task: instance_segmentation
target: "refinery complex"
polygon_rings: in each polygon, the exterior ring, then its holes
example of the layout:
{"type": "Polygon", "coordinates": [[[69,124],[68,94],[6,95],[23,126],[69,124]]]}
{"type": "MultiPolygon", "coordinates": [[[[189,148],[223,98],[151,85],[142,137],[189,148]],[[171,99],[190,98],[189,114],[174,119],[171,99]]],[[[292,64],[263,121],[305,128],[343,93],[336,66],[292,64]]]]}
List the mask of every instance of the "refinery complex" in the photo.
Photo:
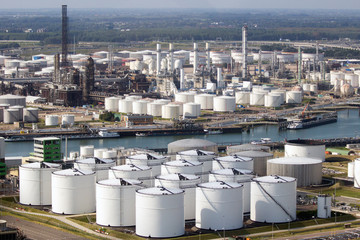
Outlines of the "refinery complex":
{"type": "Polygon", "coordinates": [[[360,60],[327,58],[325,52],[331,48],[353,49],[353,46],[339,46],[325,39],[317,41],[282,41],[276,42],[252,41],[249,27],[244,22],[239,41],[161,41],[135,43],[124,50],[113,44],[70,43],[69,32],[70,27],[67,6],[63,5],[61,11],[61,42],[56,51],[24,55],[21,48],[1,51],[0,62],[0,176],[1,193],[0,208],[5,213],[0,218],[0,239],[17,239],[22,234],[30,234],[29,239],[38,239],[26,226],[17,226],[14,217],[36,224],[29,228],[44,233],[56,220],[57,232],[43,239],[50,239],[57,235],[75,239],[148,239],[152,238],[203,239],[331,239],[355,239],[360,233],[360,130],[359,126],[360,106],[360,60]],[[262,50],[264,45],[285,45],[294,51],[262,50]]]}

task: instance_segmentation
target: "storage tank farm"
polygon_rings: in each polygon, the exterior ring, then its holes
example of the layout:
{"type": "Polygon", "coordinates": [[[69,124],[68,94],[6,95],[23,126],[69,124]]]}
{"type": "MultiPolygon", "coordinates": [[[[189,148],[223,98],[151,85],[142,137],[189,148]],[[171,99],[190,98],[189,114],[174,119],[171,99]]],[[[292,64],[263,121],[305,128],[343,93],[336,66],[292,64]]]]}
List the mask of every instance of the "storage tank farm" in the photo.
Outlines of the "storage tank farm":
{"type": "Polygon", "coordinates": [[[202,174],[203,164],[203,163],[196,160],[187,160],[183,159],[185,160],[178,160],[166,162],[162,164],[161,169],[161,173],[162,175],[178,173],[185,174],[192,174],[197,175],[202,174]]]}
{"type": "Polygon", "coordinates": [[[119,178],[115,179],[109,179],[100,181],[96,183],[96,222],[98,225],[107,226],[117,227],[124,226],[133,226],[136,224],[135,217],[135,194],[136,190],[140,189],[141,181],[132,179],[126,179],[119,178]]]}
{"type": "Polygon", "coordinates": [[[248,157],[244,157],[238,156],[235,153],[235,155],[220,157],[218,157],[214,158],[212,166],[212,170],[226,169],[231,168],[235,168],[248,170],[253,171],[254,165],[253,159],[248,157]]]}
{"type": "Polygon", "coordinates": [[[156,177],[152,175],[152,168],[148,166],[142,165],[128,164],[124,164],[126,165],[120,165],[112,167],[109,171],[109,179],[135,179],[143,182],[142,183],[142,184],[148,187],[153,187],[154,185],[154,177],[156,177]]]}
{"type": "Polygon", "coordinates": [[[164,156],[151,153],[142,153],[144,154],[139,154],[128,156],[126,159],[126,164],[142,165],[151,167],[152,171],[152,175],[153,177],[157,176],[161,174],[161,164],[168,161],[170,159],[166,156],[164,156]]]}
{"type": "Polygon", "coordinates": [[[108,170],[116,165],[116,163],[114,160],[95,158],[97,157],[91,157],[93,158],[88,158],[76,161],[74,164],[74,168],[76,168],[80,170],[91,171],[95,172],[96,174],[96,179],[97,181],[101,180],[108,179],[108,170]]]}
{"type": "MultiPolygon", "coordinates": [[[[273,158],[273,154],[268,152],[260,151],[243,151],[234,153],[232,153],[239,157],[245,157],[252,158],[253,160],[253,169],[254,173],[260,176],[265,176],[267,173],[267,160],[273,158]]],[[[251,147],[252,146],[243,148],[244,149],[251,149],[251,147]]],[[[237,149],[238,151],[238,148],[234,148],[237,149]]]]}
{"type": "Polygon", "coordinates": [[[43,162],[36,162],[32,163],[24,164],[19,167],[19,189],[20,203],[26,205],[41,205],[39,206],[47,205],[51,205],[52,202],[51,197],[51,176],[52,172],[61,170],[61,165],[59,164],[43,162]]]}
{"type": "Polygon", "coordinates": [[[249,213],[250,211],[250,198],[251,182],[254,177],[254,173],[252,171],[248,170],[232,168],[231,169],[227,168],[229,169],[225,169],[215,170],[211,171],[209,177],[209,182],[223,181],[224,182],[234,182],[242,184],[244,186],[243,195],[243,212],[245,213],[249,213]]]}
{"type": "Polygon", "coordinates": [[[176,174],[170,174],[157,176],[155,180],[155,187],[175,188],[184,190],[184,208],[185,220],[190,220],[195,219],[195,201],[196,185],[201,183],[201,180],[199,176],[188,174],[183,174],[180,173],[176,174]]]}
{"type": "Polygon", "coordinates": [[[237,183],[220,181],[222,182],[211,182],[199,184],[196,189],[196,227],[201,229],[222,230],[229,230],[241,228],[243,225],[243,185],[237,183]]]}

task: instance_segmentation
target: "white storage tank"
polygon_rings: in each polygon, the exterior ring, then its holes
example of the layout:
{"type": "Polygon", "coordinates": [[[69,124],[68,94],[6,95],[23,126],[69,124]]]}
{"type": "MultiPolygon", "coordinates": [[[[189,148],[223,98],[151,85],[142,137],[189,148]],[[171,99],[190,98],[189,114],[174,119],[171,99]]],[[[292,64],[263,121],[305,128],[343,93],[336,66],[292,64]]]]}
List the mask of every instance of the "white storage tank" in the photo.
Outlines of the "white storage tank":
{"type": "Polygon", "coordinates": [[[284,149],[285,153],[285,157],[306,157],[310,158],[319,159],[322,161],[325,161],[325,144],[324,142],[313,140],[300,139],[296,140],[288,140],[285,144],[284,149]]]}
{"type": "Polygon", "coordinates": [[[348,165],[348,178],[354,178],[354,162],[349,162],[348,165]]]}
{"type": "Polygon", "coordinates": [[[5,124],[13,124],[15,122],[20,121],[18,120],[19,118],[19,113],[18,109],[12,109],[8,108],[10,109],[4,109],[4,116],[3,120],[5,124]]]}
{"type": "Polygon", "coordinates": [[[201,229],[218,230],[231,230],[243,227],[243,185],[232,182],[211,182],[199,184],[196,190],[196,227],[201,229]]]}
{"type": "Polygon", "coordinates": [[[168,157],[151,153],[143,153],[145,154],[140,154],[129,156],[126,159],[126,164],[142,165],[151,167],[152,169],[152,174],[154,177],[161,174],[161,164],[167,161],[168,161],[168,157]]]}
{"type": "Polygon", "coordinates": [[[228,155],[230,155],[238,152],[251,151],[259,151],[268,152],[270,151],[270,147],[261,145],[251,144],[244,144],[240,145],[228,146],[227,147],[226,151],[228,155]]]}
{"type": "Polygon", "coordinates": [[[267,163],[267,175],[276,175],[283,176],[292,177],[297,179],[297,187],[305,187],[313,185],[318,185],[322,183],[322,161],[318,159],[309,158],[303,157],[287,157],[283,158],[268,159],[267,163]]]}
{"type": "Polygon", "coordinates": [[[232,168],[233,169],[223,169],[211,171],[209,177],[209,182],[221,181],[226,182],[235,182],[240,183],[244,186],[243,195],[243,212],[246,213],[250,212],[250,199],[251,181],[254,176],[252,171],[248,170],[232,168]]]}
{"type": "Polygon", "coordinates": [[[264,104],[265,107],[280,107],[282,103],[281,102],[281,97],[280,95],[272,94],[267,94],[269,95],[265,95],[265,99],[264,104]]]}
{"type": "Polygon", "coordinates": [[[358,158],[354,160],[354,187],[356,188],[360,188],[360,158],[358,158]]]}
{"type": "Polygon", "coordinates": [[[280,96],[280,100],[281,104],[284,104],[286,100],[286,90],[278,89],[274,89],[276,90],[272,90],[270,94],[278,95],[280,96]]]}
{"type": "Polygon", "coordinates": [[[331,216],[331,209],[332,197],[329,195],[327,195],[321,194],[317,196],[318,200],[317,217],[320,218],[330,218],[331,216]]]}
{"type": "Polygon", "coordinates": [[[235,168],[248,170],[253,171],[254,164],[253,159],[248,157],[238,156],[235,153],[235,155],[220,157],[214,158],[213,163],[212,169],[215,170],[231,168],[235,168]]]}
{"type": "Polygon", "coordinates": [[[115,159],[113,160],[117,159],[117,151],[115,150],[106,150],[108,151],[104,151],[103,154],[103,159],[115,159]]]}
{"type": "Polygon", "coordinates": [[[195,219],[195,211],[196,189],[196,185],[200,183],[201,181],[200,177],[195,175],[185,174],[177,173],[179,174],[175,174],[161,175],[156,177],[155,182],[155,186],[157,187],[174,188],[183,189],[185,193],[184,194],[184,214],[185,220],[195,219]]]}
{"type": "Polygon", "coordinates": [[[180,106],[178,105],[173,105],[167,104],[169,105],[163,105],[162,108],[162,118],[167,119],[178,119],[180,115],[180,106]]]}
{"type": "Polygon", "coordinates": [[[130,99],[122,99],[118,101],[118,107],[119,107],[118,111],[122,113],[126,113],[129,114],[133,112],[133,104],[134,100],[130,99]]]}
{"type": "Polygon", "coordinates": [[[178,102],[188,103],[189,102],[194,102],[195,98],[195,93],[187,92],[179,92],[181,93],[176,93],[175,96],[175,101],[178,102]]]}
{"type": "Polygon", "coordinates": [[[151,188],[154,184],[154,177],[156,177],[152,175],[152,171],[151,167],[146,166],[142,165],[127,164],[125,165],[121,165],[113,167],[109,170],[109,179],[121,179],[119,178],[126,179],[135,179],[143,182],[143,184],[151,188]]]}
{"type": "Polygon", "coordinates": [[[235,102],[235,97],[225,96],[220,96],[218,97],[214,97],[213,101],[213,110],[216,112],[234,112],[235,110],[236,105],[235,102]]]}
{"type": "Polygon", "coordinates": [[[75,115],[72,115],[68,114],[66,115],[62,115],[61,125],[62,123],[62,125],[66,125],[70,126],[74,125],[75,121],[75,115]]]}
{"type": "Polygon", "coordinates": [[[306,83],[305,83],[303,84],[302,85],[303,91],[308,92],[310,92],[310,84],[306,83]]]}
{"type": "Polygon", "coordinates": [[[119,99],[120,101],[121,97],[108,97],[106,98],[105,99],[105,110],[113,112],[117,112],[119,108],[119,99]]]}
{"type": "Polygon", "coordinates": [[[135,200],[136,190],[140,189],[141,181],[130,179],[109,179],[100,181],[96,185],[96,222],[98,225],[115,227],[126,226],[134,226],[136,222],[135,219],[135,200]]]}
{"type": "Polygon", "coordinates": [[[59,116],[57,115],[46,115],[45,118],[45,126],[55,126],[59,125],[59,116]]]}
{"type": "Polygon", "coordinates": [[[179,173],[184,174],[191,174],[198,175],[202,173],[203,163],[196,160],[177,160],[175,161],[171,161],[163,163],[161,167],[161,173],[162,175],[179,173]]]}
{"type": "Polygon", "coordinates": [[[23,121],[27,123],[37,123],[39,119],[38,116],[38,112],[39,112],[38,108],[24,108],[23,111],[24,109],[23,116],[23,121]]]}
{"type": "Polygon", "coordinates": [[[166,104],[162,102],[153,102],[148,104],[148,114],[153,116],[156,117],[161,117],[162,115],[162,106],[166,104]]]}
{"type": "Polygon", "coordinates": [[[18,117],[17,121],[23,121],[23,115],[24,107],[22,106],[18,106],[19,105],[15,106],[10,106],[9,109],[14,109],[18,110],[18,117]]]}
{"type": "Polygon", "coordinates": [[[80,170],[97,172],[96,173],[96,179],[97,181],[101,180],[108,179],[108,171],[110,168],[115,166],[116,164],[114,160],[105,159],[101,159],[94,157],[90,158],[79,160],[74,163],[74,167],[80,170]]]}
{"type": "Polygon", "coordinates": [[[80,157],[82,158],[86,158],[93,157],[94,155],[94,146],[92,145],[88,145],[86,146],[80,146],[80,157]]]}
{"type": "Polygon", "coordinates": [[[79,214],[90,213],[95,212],[96,207],[95,200],[95,187],[96,179],[95,172],[75,169],[69,169],[65,170],[57,171],[52,173],[52,212],[60,214],[79,214]]]}
{"type": "Polygon", "coordinates": [[[94,149],[94,156],[95,158],[99,158],[99,159],[103,158],[103,153],[108,150],[105,148],[100,148],[98,149],[94,149]]]}
{"type": "Polygon", "coordinates": [[[183,116],[187,118],[196,118],[200,116],[201,114],[201,104],[195,103],[185,103],[183,107],[183,116]]]}
{"type": "Polygon", "coordinates": [[[52,163],[42,162],[33,162],[35,163],[24,164],[19,167],[19,189],[20,203],[26,205],[51,205],[52,202],[51,197],[51,173],[55,171],[61,170],[61,165],[52,163]]]}
{"type": "Polygon", "coordinates": [[[1,95],[0,98],[0,104],[9,104],[11,106],[19,105],[25,107],[26,105],[26,98],[27,97],[14,95],[8,94],[4,95],[1,95]]]}
{"type": "Polygon", "coordinates": [[[310,84],[310,92],[317,93],[318,89],[318,86],[315,84],[310,84]]]}
{"type": "Polygon", "coordinates": [[[300,91],[289,91],[287,92],[286,93],[286,103],[298,104],[302,102],[302,92],[300,91]]]}
{"type": "Polygon", "coordinates": [[[146,115],[147,113],[147,106],[149,102],[144,100],[140,100],[138,101],[134,101],[133,104],[133,114],[139,114],[146,115]]]}
{"type": "Polygon", "coordinates": [[[235,153],[237,156],[242,157],[248,157],[252,158],[254,163],[253,162],[254,167],[253,172],[260,176],[264,176],[267,175],[267,160],[273,158],[273,154],[269,153],[270,152],[256,151],[244,151],[235,153]]]}
{"type": "Polygon", "coordinates": [[[251,202],[250,219],[256,222],[277,223],[288,222],[296,220],[296,179],[291,177],[275,176],[266,176],[262,177],[254,178],[251,184],[251,202]]]}
{"type": "Polygon", "coordinates": [[[238,91],[235,93],[236,103],[237,104],[246,105],[250,104],[250,92],[244,92],[238,91]]]}
{"type": "Polygon", "coordinates": [[[267,94],[260,92],[254,92],[250,94],[250,105],[255,106],[264,106],[265,102],[265,95],[267,94]]]}
{"type": "Polygon", "coordinates": [[[136,191],[136,234],[143,237],[150,238],[167,238],[180,236],[184,234],[185,230],[184,205],[184,190],[169,188],[170,189],[159,187],[161,188],[154,188],[140,189],[136,191]]]}
{"type": "Polygon", "coordinates": [[[194,100],[194,102],[200,104],[201,106],[201,110],[212,110],[213,108],[213,99],[215,96],[216,95],[206,94],[198,94],[200,95],[195,95],[194,100]]]}
{"type": "Polygon", "coordinates": [[[180,102],[171,102],[167,105],[175,105],[179,106],[179,115],[182,116],[183,114],[184,103],[180,102]]]}
{"type": "MultiPolygon", "coordinates": [[[[191,138],[187,138],[189,139],[184,139],[172,142],[168,144],[168,154],[174,154],[183,151],[196,149],[208,151],[213,151],[211,152],[217,153],[218,152],[218,148],[216,143],[207,140],[201,139],[191,138]]],[[[192,155],[192,160],[197,160],[198,153],[197,155],[192,155]]],[[[192,154],[194,153],[189,153],[192,154]]]]}

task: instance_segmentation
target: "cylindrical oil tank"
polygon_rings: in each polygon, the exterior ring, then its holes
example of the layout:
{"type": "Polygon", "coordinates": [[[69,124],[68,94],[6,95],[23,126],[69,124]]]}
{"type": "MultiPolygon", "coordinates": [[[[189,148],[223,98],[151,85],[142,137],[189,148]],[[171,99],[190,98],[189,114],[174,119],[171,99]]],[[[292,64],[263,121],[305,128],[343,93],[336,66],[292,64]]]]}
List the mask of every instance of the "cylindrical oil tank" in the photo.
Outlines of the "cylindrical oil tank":
{"type": "Polygon", "coordinates": [[[279,95],[281,99],[280,100],[281,104],[284,104],[286,100],[286,90],[278,89],[274,89],[276,90],[272,90],[271,93],[272,94],[279,95]]]}
{"type": "Polygon", "coordinates": [[[162,108],[162,118],[167,119],[178,119],[180,115],[180,106],[178,105],[173,105],[167,104],[169,105],[163,105],[162,108]]]}
{"type": "Polygon", "coordinates": [[[196,118],[200,116],[201,114],[201,105],[197,103],[185,103],[183,107],[183,116],[187,118],[196,118]]]}
{"type": "Polygon", "coordinates": [[[265,99],[264,104],[265,107],[279,107],[281,104],[281,97],[280,95],[272,94],[267,94],[269,95],[265,95],[265,99]]]}
{"type": "MultiPolygon", "coordinates": [[[[183,151],[196,149],[208,151],[213,151],[211,152],[217,153],[218,152],[218,148],[216,143],[207,140],[201,139],[190,138],[188,139],[184,139],[172,142],[168,144],[168,154],[174,154],[183,151]]],[[[198,153],[194,156],[195,160],[197,160],[198,153]]],[[[188,153],[191,154],[193,153],[188,153]]]]}
{"type": "Polygon", "coordinates": [[[297,187],[304,187],[321,184],[322,180],[322,161],[318,159],[309,158],[303,157],[286,157],[282,158],[269,159],[267,162],[267,175],[276,175],[283,176],[292,177],[297,179],[297,187]]]}
{"type": "Polygon", "coordinates": [[[96,173],[96,180],[98,181],[106,179],[108,179],[108,171],[110,168],[115,166],[116,164],[114,160],[105,159],[101,159],[94,157],[95,158],[90,158],[79,160],[74,163],[74,167],[80,170],[91,171],[97,172],[96,173]]]}
{"type": "Polygon", "coordinates": [[[265,102],[265,95],[267,94],[260,92],[254,92],[250,94],[250,105],[255,106],[264,106],[265,102]]]}
{"type": "Polygon", "coordinates": [[[322,195],[318,195],[317,198],[318,202],[317,215],[318,218],[330,218],[331,216],[331,210],[332,198],[330,195],[320,194],[322,195]]]}
{"type": "Polygon", "coordinates": [[[38,116],[38,112],[39,112],[38,108],[24,108],[23,111],[24,109],[23,116],[23,121],[27,123],[37,123],[39,119],[38,116]]]}
{"type": "Polygon", "coordinates": [[[59,116],[57,115],[46,115],[45,118],[45,126],[55,126],[59,125],[59,116]]]}
{"type": "Polygon", "coordinates": [[[236,103],[237,104],[246,105],[250,104],[250,92],[244,92],[238,91],[235,93],[236,103]]]}
{"type": "Polygon", "coordinates": [[[208,182],[209,172],[213,170],[212,165],[212,161],[215,156],[215,152],[201,150],[197,149],[193,149],[193,150],[182,151],[177,153],[176,158],[178,160],[189,160],[198,161],[202,163],[203,163],[202,168],[202,177],[201,175],[202,182],[208,182]]]}
{"type": "Polygon", "coordinates": [[[20,203],[26,205],[51,205],[51,173],[55,171],[61,170],[61,165],[52,163],[40,162],[35,162],[33,163],[25,164],[19,167],[19,179],[20,203]]]}
{"type": "Polygon", "coordinates": [[[348,178],[354,178],[354,162],[349,162],[348,165],[348,178]]]}
{"type": "Polygon", "coordinates": [[[106,150],[108,151],[104,151],[103,154],[103,158],[106,159],[116,159],[117,157],[117,151],[115,150],[106,150]]]}
{"type": "Polygon", "coordinates": [[[19,110],[17,109],[12,109],[8,108],[10,109],[4,109],[4,123],[7,124],[13,124],[15,122],[20,121],[18,120],[19,118],[19,110]]]}
{"type": "Polygon", "coordinates": [[[130,99],[122,99],[118,101],[119,110],[118,111],[122,113],[127,113],[129,114],[133,112],[133,104],[134,100],[130,99]]]}
{"type": "Polygon", "coordinates": [[[303,91],[308,92],[310,92],[310,84],[306,83],[305,83],[303,84],[302,85],[303,91]]]}
{"type": "Polygon", "coordinates": [[[140,100],[138,101],[134,101],[133,104],[133,114],[141,114],[143,115],[147,114],[147,106],[149,102],[144,100],[140,100]]]}
{"type": "Polygon", "coordinates": [[[89,145],[85,146],[80,146],[80,157],[85,158],[93,157],[94,155],[94,146],[92,145],[89,145]]]}
{"type": "Polygon", "coordinates": [[[213,102],[214,100],[213,105],[214,103],[213,110],[216,112],[234,112],[235,110],[236,105],[235,102],[235,97],[225,96],[221,96],[217,97],[214,97],[213,102]]]}
{"type": "Polygon", "coordinates": [[[259,151],[241,151],[243,152],[234,153],[239,157],[248,157],[253,159],[253,163],[254,167],[253,172],[260,176],[265,176],[267,173],[267,160],[273,158],[273,154],[267,152],[259,151]]]}
{"type": "Polygon", "coordinates": [[[180,174],[175,174],[161,175],[156,177],[155,182],[155,187],[176,188],[185,190],[184,197],[184,214],[185,220],[195,219],[195,211],[196,189],[196,185],[200,183],[201,181],[200,177],[198,176],[187,174],[180,174]]]}
{"type": "Polygon", "coordinates": [[[166,104],[162,102],[153,102],[148,104],[148,114],[149,114],[155,117],[161,117],[162,115],[162,106],[166,104]]]}
{"type": "Polygon", "coordinates": [[[201,229],[222,230],[231,230],[243,227],[243,185],[232,182],[224,182],[212,182],[199,184],[196,190],[196,227],[201,229]]]}
{"type": "Polygon", "coordinates": [[[241,145],[227,146],[227,147],[226,151],[228,155],[230,155],[238,152],[251,151],[259,151],[268,152],[270,151],[270,147],[266,146],[259,145],[253,144],[243,144],[241,145]]]}
{"type": "Polygon", "coordinates": [[[317,93],[318,89],[318,88],[317,84],[310,84],[310,92],[317,93]]]}
{"type": "Polygon", "coordinates": [[[298,104],[302,102],[302,92],[300,91],[290,91],[286,92],[286,103],[289,103],[298,104]]]}
{"type": "Polygon", "coordinates": [[[215,170],[231,168],[235,168],[248,170],[253,171],[254,163],[253,159],[252,158],[234,155],[230,155],[232,156],[227,156],[214,158],[213,162],[213,166],[212,169],[215,170]]]}
{"type": "Polygon", "coordinates": [[[19,105],[25,107],[26,105],[26,98],[24,96],[20,96],[8,94],[4,95],[1,95],[0,98],[0,104],[9,104],[11,106],[19,105]]]}
{"type": "Polygon", "coordinates": [[[320,141],[312,140],[300,139],[296,139],[298,140],[288,140],[285,144],[284,149],[285,153],[285,157],[306,157],[310,158],[319,159],[322,161],[325,161],[325,143],[320,141]]]}
{"type": "Polygon", "coordinates": [[[258,222],[275,223],[288,222],[296,220],[296,179],[291,177],[277,176],[265,176],[263,177],[254,178],[251,184],[251,202],[250,219],[253,221],[258,222]]]}
{"type": "Polygon", "coordinates": [[[117,112],[119,108],[119,99],[120,101],[121,97],[108,97],[106,98],[105,99],[105,110],[113,112],[117,112]]]}
{"type": "Polygon", "coordinates": [[[182,116],[183,114],[184,103],[180,102],[171,102],[167,105],[175,105],[179,106],[179,115],[182,116]]]}
{"type": "Polygon", "coordinates": [[[167,238],[180,236],[184,234],[185,230],[184,205],[184,190],[171,188],[167,189],[167,188],[160,187],[158,188],[152,188],[140,189],[136,191],[136,234],[143,237],[160,238],[167,238]]]}
{"type": "Polygon", "coordinates": [[[175,101],[180,102],[186,103],[190,102],[194,102],[195,96],[195,94],[194,93],[186,92],[179,92],[181,93],[176,93],[175,96],[175,101]]]}
{"type": "Polygon", "coordinates": [[[135,198],[136,190],[140,189],[141,181],[137,180],[129,179],[108,179],[100,181],[96,184],[96,222],[98,225],[115,227],[126,226],[134,226],[136,222],[135,219],[135,198]]]}
{"type": "Polygon", "coordinates": [[[191,174],[198,175],[202,173],[203,163],[196,160],[177,160],[175,161],[171,161],[163,163],[161,167],[161,173],[162,175],[179,173],[184,174],[191,174]]]}
{"type": "Polygon", "coordinates": [[[67,169],[65,170],[57,171],[52,173],[52,212],[60,214],[79,214],[90,213],[95,212],[96,207],[95,198],[95,187],[96,179],[95,172],[88,171],[75,169],[67,169]]]}
{"type": "Polygon", "coordinates": [[[94,149],[94,156],[95,158],[99,158],[99,159],[103,158],[103,153],[108,150],[105,148],[97,148],[99,149],[94,149]]]}
{"type": "Polygon", "coordinates": [[[109,170],[109,179],[116,179],[114,178],[120,179],[118,178],[127,179],[135,179],[143,182],[143,184],[149,187],[152,187],[154,182],[154,177],[156,177],[152,175],[152,171],[151,167],[146,166],[142,165],[127,164],[125,165],[121,165],[113,167],[109,170]]]}
{"type": "Polygon", "coordinates": [[[360,158],[356,158],[358,159],[355,159],[354,164],[354,187],[356,188],[360,188],[360,158]]]}
{"type": "Polygon", "coordinates": [[[75,115],[65,114],[67,115],[62,115],[62,117],[61,124],[63,125],[67,125],[71,126],[74,125],[75,121],[75,115]]]}
{"type": "Polygon", "coordinates": [[[231,169],[223,169],[212,171],[210,173],[209,178],[209,182],[221,181],[226,182],[235,182],[240,183],[244,186],[243,195],[243,212],[246,213],[250,212],[250,199],[251,181],[254,176],[252,171],[240,169],[233,168],[231,169]]]}
{"type": "Polygon", "coordinates": [[[17,121],[23,121],[23,114],[24,108],[25,107],[21,106],[15,105],[17,106],[10,106],[9,109],[14,109],[18,110],[19,114],[18,112],[18,117],[17,121]]]}
{"type": "Polygon", "coordinates": [[[128,156],[126,159],[126,164],[142,165],[151,167],[152,169],[152,174],[154,177],[161,174],[161,164],[167,161],[168,161],[168,157],[151,153],[143,153],[145,154],[140,154],[128,156]]]}
{"type": "Polygon", "coordinates": [[[216,95],[206,94],[198,94],[200,95],[195,95],[194,100],[194,102],[200,104],[201,106],[201,110],[212,110],[213,108],[213,99],[215,96],[216,95]]]}

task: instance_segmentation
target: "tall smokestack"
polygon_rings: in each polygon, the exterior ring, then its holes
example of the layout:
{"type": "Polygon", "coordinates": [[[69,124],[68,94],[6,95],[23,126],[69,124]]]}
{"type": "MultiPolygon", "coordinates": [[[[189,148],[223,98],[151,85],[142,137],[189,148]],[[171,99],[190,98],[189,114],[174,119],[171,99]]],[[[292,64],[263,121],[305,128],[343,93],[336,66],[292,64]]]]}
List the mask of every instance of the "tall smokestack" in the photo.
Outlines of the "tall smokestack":
{"type": "Polygon", "coordinates": [[[182,67],[180,70],[180,89],[184,89],[185,87],[185,83],[184,74],[185,76],[184,70],[182,67]]]}
{"type": "Polygon", "coordinates": [[[60,54],[55,54],[54,59],[54,78],[53,82],[58,83],[60,83],[60,54]]]}
{"type": "Polygon", "coordinates": [[[198,44],[196,43],[194,43],[194,59],[193,68],[193,72],[195,75],[198,65],[198,44]]]}
{"type": "Polygon", "coordinates": [[[157,75],[161,74],[160,73],[161,67],[161,44],[157,44],[157,60],[156,67],[157,75]]]}
{"type": "Polygon", "coordinates": [[[170,70],[171,74],[173,74],[174,68],[174,48],[172,43],[169,44],[170,60],[170,70]]]}
{"type": "Polygon", "coordinates": [[[68,66],[68,61],[67,57],[68,53],[68,24],[67,9],[67,5],[62,5],[62,60],[61,65],[64,66],[68,66]]]}
{"type": "Polygon", "coordinates": [[[243,79],[246,79],[247,77],[247,44],[247,32],[248,28],[247,25],[244,25],[242,29],[242,53],[243,57],[242,70],[242,75],[243,79]]]}
{"type": "Polygon", "coordinates": [[[207,59],[207,70],[210,71],[210,45],[207,41],[206,45],[207,59]]]}
{"type": "Polygon", "coordinates": [[[219,88],[223,87],[223,83],[222,72],[222,68],[217,68],[217,87],[219,88]]]}

